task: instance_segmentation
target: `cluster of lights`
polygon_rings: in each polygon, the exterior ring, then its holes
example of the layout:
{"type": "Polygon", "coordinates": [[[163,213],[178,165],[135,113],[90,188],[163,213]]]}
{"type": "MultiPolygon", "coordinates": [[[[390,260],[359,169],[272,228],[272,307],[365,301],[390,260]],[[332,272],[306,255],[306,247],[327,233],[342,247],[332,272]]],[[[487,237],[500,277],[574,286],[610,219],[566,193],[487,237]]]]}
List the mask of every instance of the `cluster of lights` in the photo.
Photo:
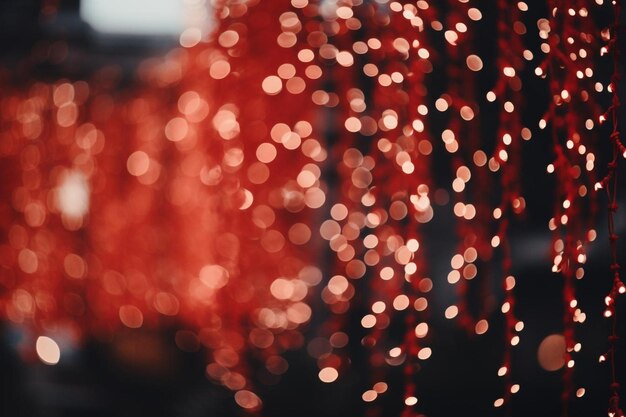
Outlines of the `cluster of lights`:
{"type": "MultiPolygon", "coordinates": [[[[433,149],[425,124],[428,112],[422,88],[424,78],[432,69],[426,37],[422,33],[424,26],[423,15],[432,12],[429,3],[372,2],[350,1],[321,3],[323,22],[320,26],[327,44],[315,47],[320,60],[328,59],[326,50],[335,51],[333,57],[338,66],[325,66],[322,78],[339,80],[325,95],[333,96],[339,105],[334,117],[339,119],[332,131],[339,139],[329,152],[336,161],[340,194],[320,228],[320,233],[337,257],[337,275],[332,276],[322,291],[322,297],[334,313],[331,328],[341,327],[351,310],[351,303],[363,302],[370,308],[360,319],[365,335],[359,342],[368,351],[374,379],[362,396],[364,402],[373,402],[388,390],[380,364],[404,367],[407,377],[404,394],[407,412],[417,404],[414,379],[417,362],[430,358],[431,349],[423,345],[430,328],[425,320],[428,303],[426,296],[433,286],[432,280],[424,276],[424,260],[420,250],[421,240],[417,225],[430,221],[433,215],[428,161],[433,149]],[[405,334],[393,336],[386,331],[397,320],[405,322],[405,334]]],[[[345,367],[346,359],[341,359],[340,368],[345,367]]]]}
{"type": "MultiPolygon", "coordinates": [[[[445,319],[455,319],[470,333],[481,336],[489,331],[494,299],[501,298],[500,311],[505,317],[504,355],[497,373],[505,388],[492,405],[502,408],[521,388],[512,375],[512,353],[525,326],[515,315],[515,286],[508,227],[527,207],[520,187],[522,143],[533,136],[522,122],[524,61],[533,61],[534,53],[523,46],[525,2],[498,1],[497,76],[489,92],[475,91],[479,74],[490,66],[477,53],[474,32],[484,16],[466,0],[448,0],[445,20],[428,1],[350,0],[280,2],[252,0],[216,2],[217,31],[209,41],[200,17],[180,36],[180,47],[162,58],[148,60],[138,68],[139,83],[130,96],[121,96],[108,87],[116,75],[103,70],[90,81],[37,83],[22,91],[10,90],[1,100],[3,129],[0,156],[11,162],[9,179],[0,191],[8,241],[0,246],[2,314],[14,323],[31,325],[37,333],[36,350],[44,364],[58,364],[62,354],[53,334],[63,331],[78,341],[84,331],[108,341],[121,326],[133,329],[175,323],[181,327],[175,338],[181,350],[207,349],[207,377],[235,391],[235,400],[244,410],[259,410],[263,401],[254,391],[247,356],[254,353],[273,377],[286,373],[289,365],[282,355],[288,349],[304,348],[317,361],[319,381],[333,384],[350,365],[346,347],[356,343],[368,351],[373,372],[361,399],[369,404],[389,390],[385,366],[403,367],[406,377],[403,397],[406,415],[413,415],[418,404],[417,369],[434,354],[430,346],[429,293],[442,280],[429,277],[421,226],[435,218],[435,205],[452,208],[460,243],[451,258],[447,282],[456,287],[458,300],[445,308],[445,319]],[[319,335],[306,343],[301,329],[315,314],[308,301],[318,295],[332,314],[319,335]],[[434,156],[440,152],[452,161],[450,187],[438,188],[433,177],[434,156]],[[481,109],[497,108],[498,128],[488,145],[480,131],[481,109]],[[500,259],[503,295],[492,295],[487,264],[500,259]],[[446,72],[446,91],[435,98],[427,88],[430,73],[446,72]],[[330,273],[312,265],[321,244],[336,258],[330,273]],[[349,316],[361,307],[362,339],[354,341],[346,330],[349,316]],[[475,284],[483,297],[477,317],[470,313],[469,288],[475,284]],[[428,115],[435,111],[448,122],[434,141],[428,115]],[[443,67],[432,52],[433,38],[445,44],[443,67]],[[403,323],[403,334],[391,334],[392,323],[403,323]],[[498,184],[497,196],[484,192],[498,184]]],[[[612,137],[616,156],[625,153],[616,130],[617,100],[607,114],[596,118],[592,95],[606,88],[594,79],[595,27],[586,7],[556,0],[550,2],[550,18],[537,21],[544,58],[534,73],[548,80],[552,100],[538,128],[551,130],[555,159],[546,170],[557,177],[556,208],[548,227],[553,231],[553,270],[564,276],[565,337],[546,338],[547,352],[563,352],[566,358],[546,360],[546,370],[564,367],[566,403],[572,392],[573,354],[582,348],[574,339],[574,324],[586,321],[575,294],[575,280],[584,277],[585,245],[597,236],[589,221],[595,210],[592,187],[596,157],[585,136],[600,123],[612,118],[615,127],[612,137]]],[[[626,291],[619,277],[612,229],[615,281],[613,291],[606,298],[606,318],[614,318],[616,296],[626,291]]],[[[594,187],[609,191],[611,221],[615,205],[615,159],[608,176],[594,187]]],[[[615,47],[614,30],[604,31],[603,56],[615,47]]],[[[622,416],[615,388],[609,416],[622,416]]],[[[614,362],[614,339],[609,352],[600,359],[614,362]]],[[[605,90],[617,96],[615,80],[605,90]]]]}
{"type": "Polygon", "coordinates": [[[548,174],[555,174],[557,183],[556,198],[562,204],[556,204],[553,216],[549,222],[549,228],[553,233],[553,272],[561,274],[564,280],[563,296],[565,351],[563,410],[567,410],[574,391],[573,375],[575,362],[572,355],[580,350],[581,344],[576,342],[574,324],[585,322],[585,315],[577,301],[575,280],[583,278],[586,259],[584,246],[595,239],[596,233],[589,221],[595,211],[596,203],[595,195],[591,190],[594,179],[594,163],[596,158],[588,137],[588,131],[594,128],[596,105],[592,94],[594,90],[598,91],[598,83],[594,83],[594,44],[598,31],[586,6],[581,2],[572,5],[566,2],[554,1],[549,4],[549,18],[537,21],[540,38],[544,40],[540,47],[545,57],[536,69],[534,74],[548,79],[551,97],[548,110],[539,123],[540,130],[549,127],[555,160],[547,167],[548,174]]]}
{"type": "Polygon", "coordinates": [[[308,303],[310,289],[322,280],[321,270],[307,262],[312,233],[309,212],[324,205],[326,188],[318,165],[328,157],[312,124],[315,114],[310,105],[316,91],[309,84],[320,71],[284,44],[302,28],[295,12],[284,13],[280,5],[265,7],[280,25],[267,21],[267,28],[255,28],[261,8],[237,2],[222,8],[219,36],[209,43],[200,43],[193,31],[182,35],[180,48],[162,58],[145,61],[138,69],[139,83],[126,95],[107,87],[116,74],[98,73],[90,82],[61,80],[52,84],[36,83],[26,89],[7,89],[2,99],[2,150],[4,181],[2,192],[3,229],[9,238],[0,247],[3,316],[15,324],[31,326],[38,335],[36,349],[42,361],[51,365],[62,360],[60,333],[78,341],[85,332],[102,340],[112,340],[120,328],[147,329],[177,323],[176,344],[183,350],[207,349],[207,377],[235,391],[235,400],[241,407],[252,410],[261,407],[261,399],[253,392],[246,355],[256,354],[270,376],[282,375],[289,367],[281,354],[305,344],[299,328],[311,319],[312,311],[308,303]],[[248,67],[266,51],[266,40],[255,35],[257,29],[272,33],[281,47],[272,49],[272,67],[248,67]]]}

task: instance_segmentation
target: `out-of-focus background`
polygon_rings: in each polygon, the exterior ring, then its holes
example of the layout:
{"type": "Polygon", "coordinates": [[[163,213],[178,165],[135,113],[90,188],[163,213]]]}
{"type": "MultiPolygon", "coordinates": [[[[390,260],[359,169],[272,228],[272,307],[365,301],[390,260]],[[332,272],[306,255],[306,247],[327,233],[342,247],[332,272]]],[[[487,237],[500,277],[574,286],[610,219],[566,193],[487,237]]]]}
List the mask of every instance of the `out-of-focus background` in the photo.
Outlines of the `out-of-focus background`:
{"type": "MultiPolygon", "coordinates": [[[[0,415],[8,417],[142,416],[187,417],[243,415],[229,391],[210,382],[205,375],[205,359],[202,352],[182,352],[175,343],[175,328],[161,331],[133,330],[122,331],[109,343],[90,342],[80,346],[59,340],[64,356],[54,366],[20,352],[25,333],[18,326],[0,323],[0,415]]],[[[82,79],[103,68],[114,67],[121,73],[120,89],[133,85],[135,70],[143,60],[160,56],[179,45],[179,37],[188,25],[201,23],[206,35],[211,31],[210,7],[201,0],[0,0],[0,67],[14,74],[25,86],[32,80],[82,79]]],[[[542,340],[562,331],[560,296],[561,283],[550,271],[549,248],[551,241],[545,227],[551,208],[543,202],[551,201],[552,184],[542,176],[550,157],[549,142],[540,138],[526,144],[528,166],[524,166],[529,210],[525,225],[514,230],[513,244],[518,286],[518,317],[524,321],[527,329],[514,363],[522,390],[515,398],[513,416],[555,416],[560,408],[561,374],[543,369],[537,358],[542,340]]],[[[441,313],[454,294],[436,289],[433,295],[433,356],[416,377],[423,413],[432,417],[497,415],[491,404],[498,387],[493,377],[499,365],[492,357],[499,354],[502,338],[501,323],[492,322],[492,331],[480,338],[470,338],[452,322],[445,320],[441,313]]],[[[352,353],[353,366],[334,384],[323,384],[317,377],[318,370],[310,354],[319,322],[314,319],[305,331],[309,338],[308,348],[286,354],[291,367],[281,379],[266,379],[258,389],[265,403],[263,416],[360,416],[368,413],[361,397],[368,377],[362,374],[367,358],[357,350],[352,353]]],[[[608,393],[608,370],[596,360],[606,350],[607,323],[602,319],[603,297],[610,286],[606,234],[601,228],[598,243],[592,246],[588,255],[587,278],[579,284],[588,320],[577,336],[586,343],[577,360],[576,385],[585,388],[585,394],[570,416],[604,415],[608,393]]],[[[442,256],[432,256],[432,274],[445,275],[449,260],[448,248],[454,247],[455,235],[450,217],[444,213],[426,227],[433,248],[440,248],[442,256]]],[[[397,415],[402,403],[402,369],[392,370],[389,392],[377,402],[384,415],[397,415]]],[[[524,82],[530,94],[542,99],[547,95],[540,82],[529,76],[524,82]]],[[[352,322],[355,335],[362,331],[356,319],[352,322]]],[[[531,7],[530,13],[545,14],[543,9],[531,7]]],[[[623,230],[624,219],[618,218],[618,229],[623,230]]],[[[537,118],[541,109],[536,110],[527,117],[537,118]]],[[[482,10],[488,17],[490,8],[486,3],[482,10]]],[[[489,39],[490,33],[481,33],[482,38],[489,39]]],[[[626,365],[618,370],[623,376],[626,365]]]]}

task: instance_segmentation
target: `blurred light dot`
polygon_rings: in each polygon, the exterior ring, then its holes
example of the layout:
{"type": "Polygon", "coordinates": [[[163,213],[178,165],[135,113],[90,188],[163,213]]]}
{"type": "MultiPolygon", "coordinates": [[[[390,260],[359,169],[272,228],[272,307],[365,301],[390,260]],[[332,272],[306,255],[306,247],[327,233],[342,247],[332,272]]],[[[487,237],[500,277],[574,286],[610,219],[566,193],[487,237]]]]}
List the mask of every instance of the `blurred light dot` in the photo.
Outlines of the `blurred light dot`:
{"type": "Polygon", "coordinates": [[[458,315],[458,307],[455,305],[453,305],[446,308],[445,313],[445,317],[448,319],[452,319],[458,315]]]}
{"type": "Polygon", "coordinates": [[[129,156],[127,160],[127,168],[129,173],[134,176],[139,176],[144,174],[148,171],[149,167],[150,159],[146,153],[142,151],[136,151],[129,156]]]}
{"type": "Polygon", "coordinates": [[[196,45],[200,42],[202,37],[202,33],[200,29],[191,27],[185,30],[180,36],[180,43],[182,47],[188,48],[192,47],[196,45]]]}
{"type": "Polygon", "coordinates": [[[482,13],[476,8],[470,8],[467,13],[471,20],[476,21],[480,20],[482,17],[482,13]]]}
{"type": "Polygon", "coordinates": [[[371,402],[375,400],[377,398],[378,394],[376,391],[372,390],[366,390],[362,395],[362,397],[363,401],[367,402],[371,402]]]}
{"type": "Polygon", "coordinates": [[[466,59],[466,63],[469,69],[473,71],[480,71],[483,67],[483,63],[481,59],[481,58],[476,55],[469,55],[466,59]]]}
{"type": "Polygon", "coordinates": [[[186,136],[188,132],[188,125],[187,121],[183,118],[179,117],[175,117],[168,122],[165,127],[165,134],[168,140],[175,142],[183,140],[186,136]]]}
{"type": "Polygon", "coordinates": [[[361,325],[365,328],[371,328],[375,326],[376,322],[377,321],[375,316],[371,314],[367,314],[369,315],[364,316],[361,321],[361,325]]]}
{"type": "Polygon", "coordinates": [[[218,41],[221,46],[225,48],[229,48],[235,45],[239,40],[239,33],[233,30],[226,30],[219,35],[218,41]]]}
{"type": "Polygon", "coordinates": [[[406,295],[402,294],[396,297],[393,302],[393,306],[395,310],[401,311],[405,309],[409,306],[409,299],[406,295]]]}
{"type": "Polygon", "coordinates": [[[432,353],[432,349],[428,347],[423,347],[425,348],[420,349],[417,356],[421,360],[426,360],[431,357],[432,353]]]}
{"type": "Polygon", "coordinates": [[[66,216],[74,218],[79,218],[85,215],[89,211],[90,189],[84,174],[77,171],[69,171],[65,176],[56,191],[58,209],[66,216]]]}
{"type": "Polygon", "coordinates": [[[415,333],[416,337],[420,338],[424,338],[428,333],[428,324],[423,322],[422,322],[415,327],[415,333]]]}
{"type": "Polygon", "coordinates": [[[38,268],[39,263],[38,258],[36,253],[30,249],[24,248],[19,252],[18,257],[18,264],[21,270],[27,273],[31,274],[36,272],[38,268]]]}
{"type": "Polygon", "coordinates": [[[269,95],[275,95],[279,93],[282,89],[282,83],[281,79],[277,76],[272,75],[265,78],[262,83],[262,90],[269,95]]]}
{"type": "Polygon", "coordinates": [[[200,281],[209,288],[214,289],[218,289],[224,287],[228,282],[229,278],[229,274],[227,270],[220,265],[212,264],[214,265],[209,264],[204,266],[200,269],[199,276],[200,281]]]}
{"type": "Polygon", "coordinates": [[[447,110],[449,106],[446,100],[442,98],[440,98],[436,100],[435,105],[436,109],[442,112],[447,110]]]}
{"type": "Polygon", "coordinates": [[[384,382],[379,382],[375,384],[374,383],[373,389],[379,394],[381,394],[387,391],[388,387],[388,385],[384,382]]]}
{"type": "Polygon", "coordinates": [[[229,62],[224,60],[220,59],[211,64],[209,71],[209,75],[216,80],[220,80],[225,78],[229,75],[231,71],[231,67],[229,62]]]}
{"type": "Polygon", "coordinates": [[[142,326],[143,322],[143,315],[141,311],[136,307],[132,305],[124,305],[119,308],[119,318],[123,324],[130,328],[138,328],[142,326]]]}
{"type": "Polygon", "coordinates": [[[409,406],[413,406],[413,405],[417,404],[418,400],[416,397],[412,396],[405,398],[405,405],[409,406]]]}
{"type": "Polygon", "coordinates": [[[57,343],[52,339],[46,336],[39,336],[36,342],[36,350],[37,354],[42,362],[48,365],[54,365],[58,363],[60,359],[60,349],[57,343]]]}
{"type": "Polygon", "coordinates": [[[565,364],[566,345],[564,336],[557,334],[552,334],[543,339],[538,348],[537,356],[540,366],[547,371],[556,371],[562,368],[565,364]]]}
{"type": "Polygon", "coordinates": [[[487,320],[481,319],[483,320],[478,321],[476,325],[475,326],[475,333],[481,335],[487,332],[489,326],[487,320]]]}
{"type": "Polygon", "coordinates": [[[79,256],[75,254],[68,254],[64,259],[64,268],[67,275],[71,277],[76,279],[83,278],[86,272],[86,264],[84,260],[79,256]]]}
{"type": "Polygon", "coordinates": [[[250,391],[246,390],[239,390],[235,395],[235,400],[240,407],[247,409],[256,409],[260,407],[262,403],[260,399],[257,395],[250,391]]]}
{"type": "Polygon", "coordinates": [[[331,383],[335,381],[338,377],[338,372],[335,368],[329,367],[328,367],[321,369],[318,375],[320,380],[325,383],[331,383]]]}
{"type": "Polygon", "coordinates": [[[473,119],[475,114],[472,108],[468,106],[462,106],[460,110],[460,114],[463,120],[469,121],[473,119]]]}

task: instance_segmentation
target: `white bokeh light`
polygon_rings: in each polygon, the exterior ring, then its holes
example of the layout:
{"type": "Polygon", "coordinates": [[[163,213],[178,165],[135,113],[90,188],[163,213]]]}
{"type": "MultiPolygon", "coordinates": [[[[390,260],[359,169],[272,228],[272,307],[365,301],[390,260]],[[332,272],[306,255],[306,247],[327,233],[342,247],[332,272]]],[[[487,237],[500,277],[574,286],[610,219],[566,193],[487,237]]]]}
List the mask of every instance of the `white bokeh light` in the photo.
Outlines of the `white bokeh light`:
{"type": "Polygon", "coordinates": [[[75,171],[69,171],[64,177],[56,190],[57,206],[63,215],[72,218],[81,218],[89,212],[90,194],[90,190],[89,185],[85,177],[82,173],[75,171]]]}
{"type": "Polygon", "coordinates": [[[42,362],[48,365],[55,365],[59,362],[61,353],[58,344],[54,340],[49,337],[45,336],[39,336],[36,342],[36,351],[38,356],[42,362]]]}
{"type": "Polygon", "coordinates": [[[112,34],[153,35],[160,35],[177,36],[186,28],[184,12],[185,4],[189,2],[184,0],[82,0],[80,7],[81,18],[87,22],[96,30],[100,32],[112,34]]]}

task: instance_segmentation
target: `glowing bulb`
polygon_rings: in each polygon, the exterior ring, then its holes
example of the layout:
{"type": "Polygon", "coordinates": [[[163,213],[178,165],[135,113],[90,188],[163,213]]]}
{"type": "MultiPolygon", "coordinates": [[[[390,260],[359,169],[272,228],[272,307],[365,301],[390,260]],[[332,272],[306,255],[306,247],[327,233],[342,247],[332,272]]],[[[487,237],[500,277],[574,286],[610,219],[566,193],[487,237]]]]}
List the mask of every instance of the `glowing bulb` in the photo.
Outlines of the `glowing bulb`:
{"type": "Polygon", "coordinates": [[[338,377],[338,372],[335,368],[329,367],[327,367],[320,370],[319,375],[318,374],[320,380],[325,383],[331,383],[335,381],[338,377]]]}
{"type": "Polygon", "coordinates": [[[405,405],[409,406],[413,406],[413,405],[417,404],[418,400],[416,397],[412,396],[405,398],[405,405]]]}
{"type": "Polygon", "coordinates": [[[57,203],[58,209],[65,215],[71,218],[81,218],[89,211],[90,189],[85,176],[81,172],[75,171],[70,171],[65,176],[56,191],[57,203]]]}
{"type": "Polygon", "coordinates": [[[54,340],[49,337],[45,336],[39,336],[36,342],[36,350],[37,354],[42,362],[48,365],[55,365],[59,362],[60,358],[60,349],[58,345],[54,340]]]}

